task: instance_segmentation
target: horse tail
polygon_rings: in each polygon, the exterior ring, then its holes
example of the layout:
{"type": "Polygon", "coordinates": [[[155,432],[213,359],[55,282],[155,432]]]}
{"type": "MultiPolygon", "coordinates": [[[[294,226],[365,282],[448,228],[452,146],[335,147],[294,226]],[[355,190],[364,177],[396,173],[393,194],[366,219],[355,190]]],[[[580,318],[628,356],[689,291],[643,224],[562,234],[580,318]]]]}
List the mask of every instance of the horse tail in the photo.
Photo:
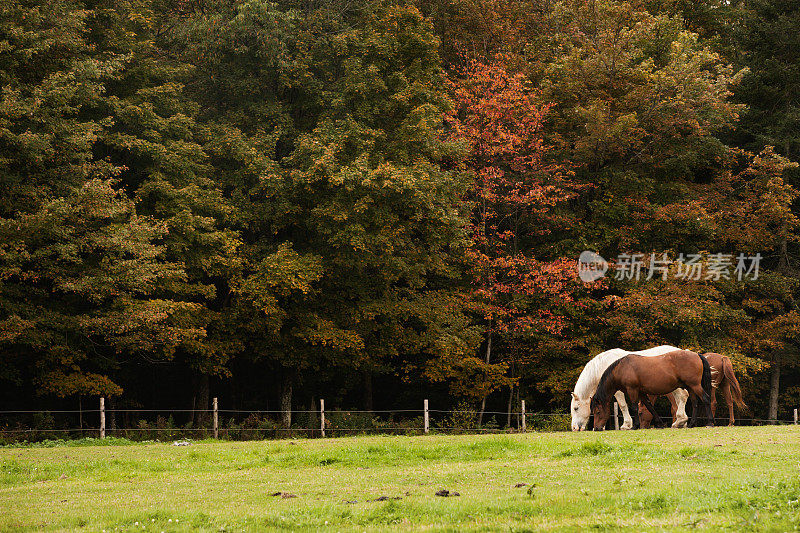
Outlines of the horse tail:
{"type": "Polygon", "coordinates": [[[701,386],[706,396],[701,400],[705,403],[710,403],[713,392],[712,385],[711,368],[709,363],[707,359],[702,355],[698,354],[702,362],[703,368],[701,380],[701,386]]]}
{"type": "Polygon", "coordinates": [[[722,358],[723,362],[722,366],[724,377],[728,382],[730,386],[731,394],[736,404],[742,409],[749,409],[743,399],[740,385],[734,373],[730,359],[726,356],[722,358]]]}

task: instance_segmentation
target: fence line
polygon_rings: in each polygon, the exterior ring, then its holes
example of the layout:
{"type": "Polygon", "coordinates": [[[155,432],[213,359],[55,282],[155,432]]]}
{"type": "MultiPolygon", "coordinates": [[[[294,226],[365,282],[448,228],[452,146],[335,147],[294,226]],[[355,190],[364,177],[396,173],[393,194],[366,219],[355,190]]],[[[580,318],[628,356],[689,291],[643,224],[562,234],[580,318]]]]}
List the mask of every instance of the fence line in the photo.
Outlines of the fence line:
{"type": "Polygon", "coordinates": [[[81,410],[18,410],[0,411],[0,414],[24,414],[47,413],[69,413],[73,414],[88,413],[92,413],[99,412],[99,409],[85,409],[81,410]]]}
{"type": "MultiPolygon", "coordinates": [[[[212,429],[206,428],[142,428],[131,427],[127,428],[106,428],[106,437],[113,433],[142,431],[143,432],[178,433],[191,432],[199,432],[212,433],[212,429]]],[[[36,429],[31,428],[17,429],[0,429],[0,434],[7,433],[19,434],[24,433],[96,433],[99,429],[88,427],[82,428],[70,428],[36,429]]],[[[512,433],[519,432],[514,428],[505,428],[449,426],[435,426],[436,431],[481,432],[512,433]]],[[[333,432],[345,432],[380,433],[381,430],[395,432],[424,432],[420,428],[397,426],[393,427],[388,426],[380,428],[334,428],[333,432]]],[[[289,428],[279,427],[271,428],[251,428],[236,430],[253,433],[288,432],[298,433],[303,432],[320,432],[322,428],[294,427],[289,428]]],[[[795,425],[793,421],[783,420],[753,419],[740,419],[744,421],[762,422],[757,425],[795,425]]],[[[233,430],[222,428],[218,431],[224,436],[233,430]]],[[[720,421],[728,421],[721,418],[720,421]]]]}
{"type": "MultiPolygon", "coordinates": [[[[388,414],[417,414],[423,419],[420,426],[396,424],[391,420],[384,424],[371,419],[369,427],[344,427],[337,425],[334,419],[326,417],[325,400],[320,398],[320,408],[311,410],[291,410],[291,414],[309,414],[319,416],[320,427],[283,427],[277,424],[271,427],[235,427],[235,418],[229,418],[229,427],[220,427],[219,414],[277,415],[285,413],[280,410],[219,409],[218,399],[214,396],[211,409],[106,409],[105,398],[100,398],[99,409],[67,410],[20,410],[0,411],[0,415],[19,414],[99,414],[99,427],[63,428],[0,428],[1,434],[96,433],[103,439],[108,435],[131,432],[165,432],[174,434],[200,432],[211,434],[216,438],[238,432],[262,434],[288,432],[302,432],[326,438],[326,431],[343,433],[354,432],[420,432],[427,435],[431,430],[431,413],[438,415],[456,415],[476,418],[478,410],[454,410],[430,409],[428,399],[424,399],[422,409],[368,410],[334,410],[335,415],[367,414],[371,415],[388,414]],[[211,416],[211,427],[107,427],[107,415],[113,413],[205,413],[211,416]]],[[[495,416],[500,415],[513,419],[514,423],[505,427],[449,424],[455,418],[441,420],[442,424],[433,427],[437,431],[482,432],[526,432],[529,420],[533,421],[558,418],[557,422],[566,423],[569,413],[548,413],[526,412],[525,401],[521,400],[519,410],[503,411],[483,411],[483,415],[495,416]]],[[[798,424],[798,409],[793,410],[793,420],[778,420],[754,418],[736,418],[736,422],[755,424],[770,424],[777,425],[798,424]]],[[[619,406],[614,402],[614,428],[619,429],[619,406]]],[[[728,417],[715,417],[715,422],[728,422],[728,417]]],[[[405,422],[413,423],[414,418],[405,422]]]]}

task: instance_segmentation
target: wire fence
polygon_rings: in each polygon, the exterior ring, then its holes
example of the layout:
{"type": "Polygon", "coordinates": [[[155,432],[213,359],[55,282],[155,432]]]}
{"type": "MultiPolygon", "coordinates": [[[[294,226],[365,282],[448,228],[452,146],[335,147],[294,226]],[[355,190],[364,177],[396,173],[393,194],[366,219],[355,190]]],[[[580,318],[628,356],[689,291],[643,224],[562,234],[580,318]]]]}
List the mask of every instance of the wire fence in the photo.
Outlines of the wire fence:
{"type": "MultiPolygon", "coordinates": [[[[212,438],[231,440],[275,439],[299,436],[312,438],[364,434],[409,435],[432,433],[514,433],[532,431],[545,432],[568,431],[572,428],[570,414],[562,412],[527,412],[523,401],[518,409],[510,411],[485,411],[481,414],[475,409],[429,409],[427,399],[421,409],[367,410],[326,410],[322,401],[320,409],[292,410],[288,425],[283,410],[269,410],[219,409],[216,397],[211,409],[170,409],[106,408],[102,398],[98,409],[40,410],[18,410],[0,411],[0,444],[95,437],[115,437],[138,441],[163,441],[212,438]]],[[[736,418],[736,426],[798,424],[796,408],[793,419],[774,420],[751,417],[736,418]]],[[[729,417],[716,416],[715,425],[728,425],[729,417]]],[[[615,426],[620,427],[623,422],[620,412],[615,426]]],[[[614,426],[613,416],[606,427],[612,430],[614,426]]],[[[672,418],[662,415],[668,427],[672,418]]]]}

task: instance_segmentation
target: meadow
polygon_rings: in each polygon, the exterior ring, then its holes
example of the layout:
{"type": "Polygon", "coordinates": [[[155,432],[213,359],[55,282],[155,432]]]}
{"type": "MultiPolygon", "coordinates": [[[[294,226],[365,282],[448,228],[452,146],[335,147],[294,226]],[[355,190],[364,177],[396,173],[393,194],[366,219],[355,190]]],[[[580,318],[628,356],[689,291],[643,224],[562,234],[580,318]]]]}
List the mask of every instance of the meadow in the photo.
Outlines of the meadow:
{"type": "Polygon", "coordinates": [[[87,441],[47,446],[15,446],[0,448],[0,526],[1,530],[192,531],[334,530],[339,531],[428,530],[441,531],[554,531],[613,530],[649,531],[702,529],[721,530],[782,531],[800,529],[800,426],[773,426],[599,433],[535,433],[504,435],[365,436],[329,439],[234,442],[204,441],[181,447],[168,443],[136,444],[121,440],[87,441]],[[450,496],[435,495],[445,489],[450,496]]]}

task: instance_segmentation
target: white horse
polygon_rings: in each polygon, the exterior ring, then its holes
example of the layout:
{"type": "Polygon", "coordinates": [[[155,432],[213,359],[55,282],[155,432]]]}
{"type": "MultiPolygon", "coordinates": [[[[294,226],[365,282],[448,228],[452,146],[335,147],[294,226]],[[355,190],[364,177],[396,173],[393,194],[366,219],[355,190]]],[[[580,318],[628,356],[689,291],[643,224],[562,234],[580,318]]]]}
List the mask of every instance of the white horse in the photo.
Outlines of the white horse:
{"type": "MultiPolygon", "coordinates": [[[[643,356],[656,356],[665,354],[680,349],[673,346],[663,345],[640,351],[627,351],[620,349],[613,349],[600,353],[587,363],[574,387],[570,409],[572,420],[572,431],[581,431],[586,429],[590,415],[590,401],[596,390],[601,377],[606,369],[614,362],[630,353],[643,356]]],[[[677,404],[676,420],[671,427],[676,428],[685,427],[688,421],[685,409],[686,402],[689,396],[687,390],[677,389],[671,393],[677,404]]],[[[633,423],[623,392],[619,390],[615,395],[624,418],[624,423],[621,429],[630,429],[633,423]]],[[[638,409],[638,405],[633,407],[638,409]]]]}

